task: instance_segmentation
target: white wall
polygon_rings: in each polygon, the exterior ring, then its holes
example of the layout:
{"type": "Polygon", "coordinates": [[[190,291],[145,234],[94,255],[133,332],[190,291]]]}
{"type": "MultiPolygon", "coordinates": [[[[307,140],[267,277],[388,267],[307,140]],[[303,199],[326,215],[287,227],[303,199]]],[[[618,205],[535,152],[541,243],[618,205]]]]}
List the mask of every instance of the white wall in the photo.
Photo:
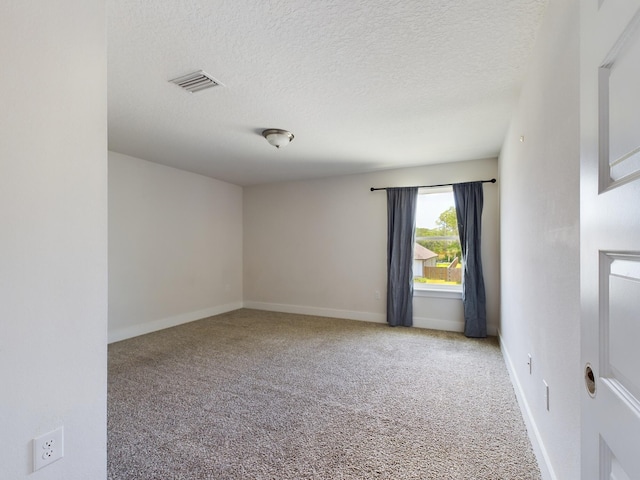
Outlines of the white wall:
{"type": "Polygon", "coordinates": [[[502,311],[501,334],[503,347],[529,428],[543,466],[548,469],[546,478],[579,479],[579,390],[581,386],[581,372],[579,364],[580,314],[579,269],[579,53],[578,2],[551,0],[537,42],[527,78],[499,160],[501,184],[500,189],[502,263],[502,311]],[[550,411],[545,410],[543,378],[550,386],[550,411]],[[533,355],[533,372],[529,375],[527,353],[533,355]]]}
{"type": "Polygon", "coordinates": [[[109,151],[109,340],[114,341],[236,309],[242,307],[242,187],[109,151]]]}
{"type": "Polygon", "coordinates": [[[13,480],[30,479],[86,480],[106,478],[107,214],[106,95],[106,42],[104,1],[78,0],[30,2],[11,0],[0,2],[0,65],[0,237],[0,478],[13,480]],[[32,474],[32,439],[64,425],[64,458],[32,474]]]}
{"type": "MultiPolygon", "coordinates": [[[[385,171],[373,173],[248,187],[244,188],[244,306],[262,309],[323,315],[379,322],[386,320],[386,195],[384,191],[371,192],[370,187],[422,185],[488,179],[497,175],[497,159],[482,160],[385,171]],[[380,292],[380,299],[376,298],[375,291],[380,292]]],[[[498,187],[493,184],[485,184],[485,206],[483,214],[483,250],[490,330],[495,332],[499,315],[498,187]]],[[[463,312],[460,300],[416,297],[414,301],[414,320],[417,326],[463,330],[463,312]]]]}

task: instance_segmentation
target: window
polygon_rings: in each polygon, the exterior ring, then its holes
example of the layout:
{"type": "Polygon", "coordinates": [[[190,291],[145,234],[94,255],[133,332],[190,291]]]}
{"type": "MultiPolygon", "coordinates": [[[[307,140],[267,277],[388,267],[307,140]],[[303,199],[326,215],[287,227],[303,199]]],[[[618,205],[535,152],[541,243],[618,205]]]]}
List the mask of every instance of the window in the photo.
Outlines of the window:
{"type": "Polygon", "coordinates": [[[414,249],[413,273],[414,277],[414,292],[427,291],[461,291],[462,275],[462,260],[453,192],[451,187],[419,191],[416,215],[416,242],[414,249]]]}

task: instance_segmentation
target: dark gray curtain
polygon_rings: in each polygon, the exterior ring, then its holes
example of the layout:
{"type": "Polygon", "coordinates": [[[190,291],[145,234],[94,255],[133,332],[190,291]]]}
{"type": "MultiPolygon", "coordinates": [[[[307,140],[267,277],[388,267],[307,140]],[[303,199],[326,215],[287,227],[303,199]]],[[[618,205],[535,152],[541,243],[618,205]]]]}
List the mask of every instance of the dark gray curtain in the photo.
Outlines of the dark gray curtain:
{"type": "Polygon", "coordinates": [[[388,225],[388,259],[387,306],[387,322],[392,326],[412,326],[413,308],[413,254],[415,238],[415,225],[418,188],[412,187],[387,189],[388,225]]]}
{"type": "Polygon", "coordinates": [[[486,299],[481,256],[481,220],[483,205],[483,189],[482,182],[471,182],[453,185],[453,189],[456,208],[458,228],[463,258],[463,299],[465,322],[464,334],[468,337],[486,337],[486,299]]]}

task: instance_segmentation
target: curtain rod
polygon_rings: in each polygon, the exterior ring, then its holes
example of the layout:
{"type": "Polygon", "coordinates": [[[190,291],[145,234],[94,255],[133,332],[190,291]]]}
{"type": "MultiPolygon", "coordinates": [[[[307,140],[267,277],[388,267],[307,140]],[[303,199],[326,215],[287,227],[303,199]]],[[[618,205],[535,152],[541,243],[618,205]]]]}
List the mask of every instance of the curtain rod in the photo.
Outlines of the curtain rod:
{"type": "MultiPolygon", "coordinates": [[[[432,185],[426,185],[410,187],[385,187],[377,188],[371,187],[370,191],[385,190],[395,188],[431,188],[438,187],[451,186],[456,185],[462,183],[474,183],[472,182],[461,182],[457,183],[451,183],[432,185]]],[[[489,180],[481,180],[480,183],[496,183],[496,179],[493,178],[489,180]]]]}

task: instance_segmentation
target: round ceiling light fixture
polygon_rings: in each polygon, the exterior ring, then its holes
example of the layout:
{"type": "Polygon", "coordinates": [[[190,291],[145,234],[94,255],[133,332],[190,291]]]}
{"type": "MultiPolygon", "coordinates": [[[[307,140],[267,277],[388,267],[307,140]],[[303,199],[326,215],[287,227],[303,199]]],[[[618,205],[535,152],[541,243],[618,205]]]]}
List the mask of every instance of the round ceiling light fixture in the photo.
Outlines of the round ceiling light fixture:
{"type": "Polygon", "coordinates": [[[280,148],[287,145],[294,139],[294,135],[290,132],[285,130],[279,129],[267,129],[262,132],[262,134],[269,143],[279,149],[280,148]]]}

